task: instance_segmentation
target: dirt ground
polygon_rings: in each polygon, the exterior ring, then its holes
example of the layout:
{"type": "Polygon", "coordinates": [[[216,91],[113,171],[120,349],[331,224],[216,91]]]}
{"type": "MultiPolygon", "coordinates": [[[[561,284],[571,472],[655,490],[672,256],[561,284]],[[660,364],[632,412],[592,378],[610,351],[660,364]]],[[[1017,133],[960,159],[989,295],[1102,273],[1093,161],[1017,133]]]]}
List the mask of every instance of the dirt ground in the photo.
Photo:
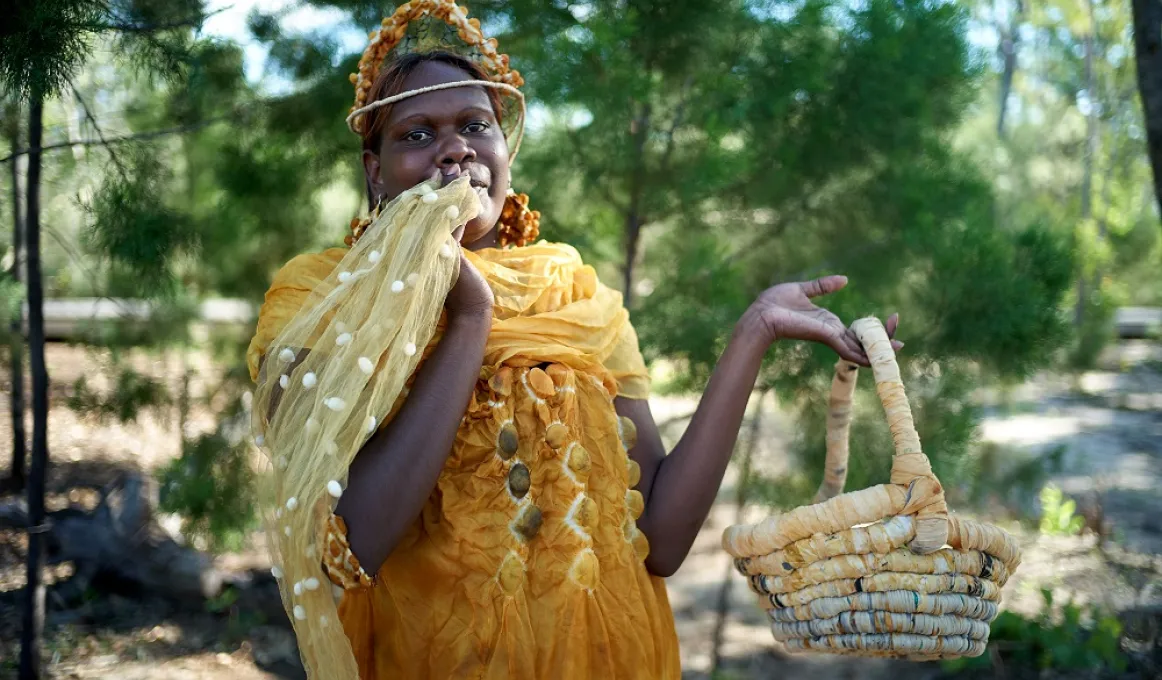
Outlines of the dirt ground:
{"type": "MultiPolygon", "coordinates": [[[[1103,368],[1073,379],[1041,377],[1002,395],[981,395],[990,405],[981,436],[1001,446],[1016,462],[1064,448],[1060,468],[1051,476],[1067,493],[1099,509],[1108,534],[1100,547],[1094,534],[1068,538],[1044,536],[1014,521],[1004,525],[1018,535],[1025,552],[1022,568],[1006,587],[1005,605],[1028,614],[1038,610],[1041,588],[1115,610],[1162,607],[1162,347],[1143,343],[1123,343],[1103,358],[1103,368]]],[[[91,593],[79,607],[61,609],[50,600],[46,637],[48,677],[190,680],[303,678],[289,629],[280,622],[263,622],[245,614],[182,609],[161,598],[91,593]]],[[[774,645],[763,615],[742,579],[732,572],[718,541],[724,528],[738,520],[730,476],[684,567],[667,582],[680,636],[684,679],[711,678],[714,633],[724,578],[730,585],[718,678],[856,678],[905,680],[940,677],[940,665],[788,655],[774,645]]],[[[100,359],[82,349],[52,344],[47,354],[53,384],[50,432],[49,509],[85,499],[76,486],[105,484],[131,469],[153,470],[178,453],[179,440],[174,419],[149,417],[129,427],[87,423],[63,405],[75,379],[92,374],[100,359]]],[[[0,678],[14,677],[23,583],[24,536],[0,529],[0,678]]],[[[789,464],[784,453],[794,427],[782,413],[764,416],[757,463],[775,471],[789,464]]],[[[695,402],[682,398],[656,398],[651,404],[668,440],[679,437],[695,402]]],[[[9,386],[0,383],[0,465],[10,460],[9,386]]],[[[219,558],[219,565],[232,569],[263,569],[267,565],[261,551],[255,548],[219,558]]],[[[177,376],[176,362],[138,357],[138,367],[162,376],[177,376]]],[[[187,436],[210,425],[208,416],[186,423],[187,436]]],[[[68,564],[50,570],[49,583],[69,578],[68,564]]],[[[751,522],[763,513],[752,510],[743,516],[751,522]]],[[[170,517],[163,524],[175,531],[179,524],[170,517]]]]}

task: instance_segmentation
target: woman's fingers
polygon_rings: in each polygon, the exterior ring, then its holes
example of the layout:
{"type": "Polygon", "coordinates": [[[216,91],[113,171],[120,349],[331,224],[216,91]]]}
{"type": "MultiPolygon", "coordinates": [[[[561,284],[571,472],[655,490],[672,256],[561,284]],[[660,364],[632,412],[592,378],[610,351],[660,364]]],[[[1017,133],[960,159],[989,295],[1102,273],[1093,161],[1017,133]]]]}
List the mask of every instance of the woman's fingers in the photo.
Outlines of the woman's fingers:
{"type": "Polygon", "coordinates": [[[885,329],[888,335],[891,339],[891,344],[894,351],[898,352],[904,347],[905,343],[894,339],[898,329],[899,317],[898,313],[893,313],[888,319],[885,325],[885,329]]]}
{"type": "Polygon", "coordinates": [[[854,333],[851,329],[847,329],[836,338],[834,343],[828,344],[844,359],[865,367],[870,366],[870,363],[863,348],[854,333]]]}
{"type": "Polygon", "coordinates": [[[799,284],[808,298],[812,298],[836,292],[846,286],[848,280],[846,276],[838,275],[832,275],[799,284]]]}
{"type": "MultiPolygon", "coordinates": [[[[866,357],[866,354],[853,329],[849,328],[845,331],[846,341],[849,344],[854,343],[863,361],[856,362],[866,367],[870,365],[866,357]]],[[[898,326],[898,314],[892,314],[884,325],[886,331],[890,338],[894,336],[898,326]]],[[[891,344],[893,351],[898,352],[905,346],[904,342],[892,339],[891,344]]]]}

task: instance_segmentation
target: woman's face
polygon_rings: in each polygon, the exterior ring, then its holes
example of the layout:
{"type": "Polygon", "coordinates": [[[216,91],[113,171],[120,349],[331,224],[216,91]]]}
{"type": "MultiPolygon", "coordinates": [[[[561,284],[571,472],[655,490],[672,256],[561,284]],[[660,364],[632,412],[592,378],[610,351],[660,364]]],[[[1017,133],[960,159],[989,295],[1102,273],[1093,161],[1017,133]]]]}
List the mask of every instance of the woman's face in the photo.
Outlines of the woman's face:
{"type": "MultiPolygon", "coordinates": [[[[436,91],[404,99],[392,105],[382,132],[378,153],[363,151],[363,162],[373,196],[390,199],[426,180],[438,179],[442,187],[464,174],[469,175],[481,201],[481,213],[456,235],[467,248],[495,246],[495,230],[510,182],[508,147],[485,88],[466,86],[436,91]]],[[[424,62],[404,80],[404,91],[450,82],[469,80],[473,77],[455,66],[440,62],[424,62]]]]}

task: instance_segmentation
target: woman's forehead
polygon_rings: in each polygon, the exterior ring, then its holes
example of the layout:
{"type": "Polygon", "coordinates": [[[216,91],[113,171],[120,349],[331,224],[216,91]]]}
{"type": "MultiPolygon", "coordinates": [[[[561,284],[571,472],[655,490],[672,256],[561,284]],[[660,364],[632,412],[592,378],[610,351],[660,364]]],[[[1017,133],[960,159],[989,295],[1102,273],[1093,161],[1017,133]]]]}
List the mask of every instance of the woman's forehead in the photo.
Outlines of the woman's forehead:
{"type": "MultiPolygon", "coordinates": [[[[395,121],[417,115],[425,115],[433,117],[454,116],[467,109],[479,108],[488,111],[492,110],[491,100],[483,87],[464,86],[436,91],[405,98],[392,106],[389,121],[395,121]]],[[[419,66],[406,77],[403,83],[403,92],[446,83],[476,80],[472,75],[453,65],[440,62],[427,62],[419,66]]]]}

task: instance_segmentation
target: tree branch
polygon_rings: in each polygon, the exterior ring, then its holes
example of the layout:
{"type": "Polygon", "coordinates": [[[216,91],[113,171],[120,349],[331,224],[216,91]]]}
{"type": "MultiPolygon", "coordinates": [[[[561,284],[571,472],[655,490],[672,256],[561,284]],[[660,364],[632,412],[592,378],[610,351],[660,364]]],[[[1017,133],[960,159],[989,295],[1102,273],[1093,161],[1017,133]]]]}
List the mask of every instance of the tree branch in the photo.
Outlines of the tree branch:
{"type": "Polygon", "coordinates": [[[184,134],[230,118],[232,116],[220,116],[188,125],[103,139],[93,140],[84,140],[73,142],[64,142],[20,149],[0,159],[0,163],[7,162],[24,155],[34,152],[41,152],[58,150],[75,146],[107,146],[115,144],[145,140],[173,134],[184,134]]]}
{"type": "Polygon", "coordinates": [[[206,19],[231,9],[234,5],[227,5],[210,12],[169,22],[151,24],[135,22],[130,20],[80,24],[73,27],[96,32],[114,32],[147,34],[161,32],[181,28],[200,28],[206,19]]]}
{"type": "Polygon", "coordinates": [[[666,144],[659,167],[662,175],[668,174],[669,170],[669,164],[675,144],[675,134],[678,127],[682,124],[688,100],[690,89],[692,85],[692,78],[688,76],[684,82],[678,104],[675,108],[675,113],[671,124],[667,132],[666,144]]]}
{"type": "Polygon", "coordinates": [[[102,130],[80,92],[71,79],[67,79],[72,92],[84,111],[86,118],[93,127],[101,144],[105,147],[109,154],[111,159],[125,182],[129,181],[128,172],[113,148],[105,137],[102,130]]]}

